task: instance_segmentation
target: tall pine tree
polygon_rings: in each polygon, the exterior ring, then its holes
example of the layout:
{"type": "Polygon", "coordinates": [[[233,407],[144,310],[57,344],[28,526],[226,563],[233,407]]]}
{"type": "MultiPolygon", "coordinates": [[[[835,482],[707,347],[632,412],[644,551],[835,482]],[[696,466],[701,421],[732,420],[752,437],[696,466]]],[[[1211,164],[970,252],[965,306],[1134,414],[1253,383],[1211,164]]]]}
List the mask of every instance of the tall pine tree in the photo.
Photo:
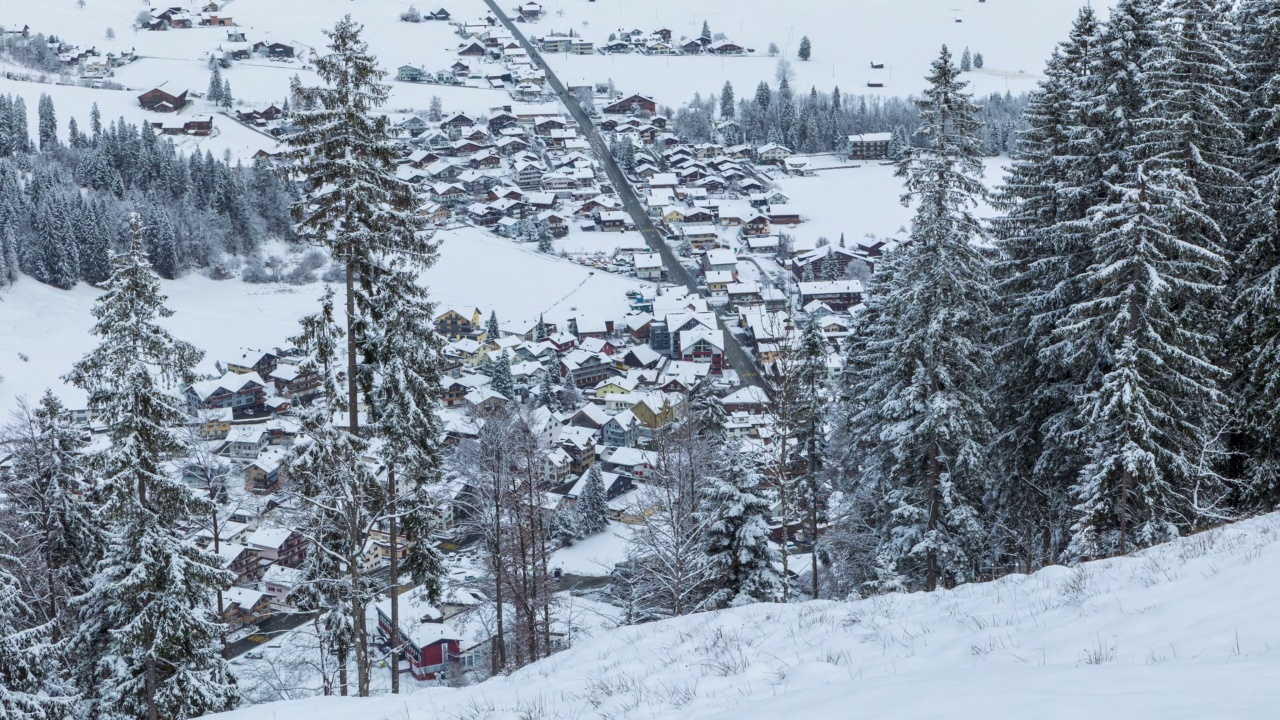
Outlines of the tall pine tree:
{"type": "Polygon", "coordinates": [[[971,578],[982,552],[983,530],[978,514],[978,501],[990,475],[985,447],[993,433],[989,394],[991,351],[986,342],[991,328],[992,281],[986,259],[973,244],[983,233],[971,210],[986,193],[982,184],[977,111],[945,46],[928,77],[929,85],[918,104],[922,122],[917,134],[922,147],[909,149],[897,172],[905,181],[905,200],[915,204],[910,243],[890,253],[878,268],[858,331],[861,351],[849,360],[856,378],[854,419],[867,443],[858,464],[862,482],[880,490],[874,522],[879,539],[879,571],[882,586],[907,585],[931,590],[971,578]]]}
{"type": "Polygon", "coordinates": [[[93,711],[105,718],[190,718],[234,708],[239,697],[221,650],[221,618],[214,618],[208,604],[215,591],[234,580],[217,557],[197,547],[187,537],[187,529],[212,510],[165,467],[164,458],[182,451],[174,429],[185,419],[177,398],[169,391],[176,385],[193,382],[200,351],[172,337],[157,321],[171,315],[143,249],[141,218],[132,215],[130,250],[113,258],[111,280],[93,309],[100,344],[72,368],[67,380],[88,393],[90,409],[108,427],[111,446],[95,458],[102,478],[100,515],[106,524],[105,545],[87,593],[79,601],[82,637],[106,637],[100,654],[93,658],[93,711]]]}
{"type": "Polygon", "coordinates": [[[1246,169],[1253,196],[1247,208],[1243,250],[1233,267],[1234,300],[1230,344],[1235,365],[1234,402],[1241,423],[1241,443],[1246,454],[1240,503],[1246,510],[1268,510],[1280,503],[1280,450],[1272,440],[1280,433],[1280,237],[1280,4],[1263,0],[1245,0],[1239,6],[1236,24],[1242,34],[1242,67],[1249,111],[1245,128],[1251,165],[1246,169]]]}

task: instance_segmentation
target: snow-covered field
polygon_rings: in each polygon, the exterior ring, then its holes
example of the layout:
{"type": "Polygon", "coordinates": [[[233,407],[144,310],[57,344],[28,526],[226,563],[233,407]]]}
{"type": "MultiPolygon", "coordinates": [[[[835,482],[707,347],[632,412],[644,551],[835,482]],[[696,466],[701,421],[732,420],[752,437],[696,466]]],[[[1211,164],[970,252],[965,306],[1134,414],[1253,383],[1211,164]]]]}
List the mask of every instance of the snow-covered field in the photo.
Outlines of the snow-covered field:
{"type": "MultiPolygon", "coordinates": [[[[984,54],[985,68],[967,75],[977,93],[1031,90],[1054,44],[1066,37],[1071,20],[1086,0],[860,0],[855,3],[844,0],[753,0],[747,4],[736,0],[646,0],[640,3],[627,0],[546,0],[547,17],[537,24],[535,34],[574,31],[599,45],[620,28],[648,31],[670,28],[674,39],[698,36],[704,19],[713,31],[756,52],[742,57],[687,56],[663,57],[634,55],[592,56],[545,56],[566,83],[602,82],[611,77],[621,91],[648,94],[660,103],[676,107],[697,93],[718,95],[726,79],[732,82],[739,96],[750,94],[762,79],[775,86],[776,59],[767,56],[768,44],[775,43],[797,73],[792,86],[806,91],[811,85],[826,91],[837,85],[845,92],[903,96],[923,90],[923,77],[942,44],[947,43],[958,56],[965,46],[984,54]],[[802,63],[795,57],[802,37],[808,35],[812,44],[812,60],[802,63]],[[881,90],[866,87],[871,80],[885,84],[881,90]],[[884,70],[870,70],[872,61],[885,64],[884,70]]],[[[1112,4],[1112,0],[1091,3],[1101,12],[1112,4]]]]}
{"type": "MultiPolygon", "coordinates": [[[[48,93],[53,100],[59,125],[59,135],[65,142],[68,134],[68,121],[74,117],[80,130],[87,132],[91,108],[96,103],[101,111],[104,123],[110,123],[123,116],[131,124],[160,120],[168,117],[144,111],[138,105],[137,92],[86,88],[75,86],[58,86],[0,78],[0,93],[21,96],[27,106],[30,128],[36,127],[39,96],[48,93]]],[[[280,146],[274,138],[238,123],[222,115],[214,115],[215,134],[207,137],[171,136],[176,146],[185,153],[210,151],[220,159],[228,150],[234,158],[246,160],[259,150],[274,150],[280,146]]],[[[182,116],[211,114],[212,110],[204,107],[188,109],[182,116]]]]}
{"type": "MultiPolygon", "coordinates": [[[[572,316],[619,318],[627,312],[626,291],[648,285],[536,252],[532,246],[520,246],[472,227],[441,233],[441,259],[424,277],[438,308],[495,310],[503,321],[534,321],[543,312],[549,321],[562,322],[572,316]]],[[[12,409],[19,395],[34,399],[47,387],[54,388],[70,407],[83,406],[83,394],[59,380],[97,340],[88,333],[94,321],[89,311],[99,292],[86,284],[65,292],[24,277],[0,296],[0,417],[12,409]]],[[[284,344],[297,330],[297,319],[316,309],[316,300],[324,290],[321,284],[298,286],[244,283],[238,280],[217,282],[196,274],[162,284],[175,315],[164,323],[180,338],[195,344],[208,353],[201,369],[212,372],[214,361],[230,357],[244,347],[266,349],[284,344]]]]}
{"type": "MultiPolygon", "coordinates": [[[[157,32],[132,30],[131,26],[139,10],[148,8],[134,0],[90,0],[80,9],[74,0],[43,0],[25,5],[22,15],[6,14],[5,24],[29,25],[33,31],[56,35],[65,42],[105,51],[133,49],[142,59],[118,69],[112,79],[126,90],[100,90],[0,79],[0,92],[23,95],[33,119],[41,92],[53,96],[64,137],[67,117],[76,117],[81,128],[87,127],[89,107],[97,101],[107,121],[123,115],[131,122],[169,118],[142,110],[135,99],[140,92],[159,86],[175,93],[186,90],[203,95],[209,85],[208,55],[226,45],[228,28],[198,27],[157,32]],[[104,38],[107,27],[116,33],[114,41],[104,38]]],[[[300,58],[279,62],[258,58],[237,62],[223,72],[241,109],[281,103],[287,96],[291,78],[296,74],[304,84],[318,84],[316,74],[302,68],[310,48],[323,50],[326,40],[322,32],[348,13],[365,25],[365,38],[391,79],[400,64],[413,64],[434,71],[454,63],[459,38],[445,22],[402,23],[398,17],[411,3],[392,0],[240,0],[227,3],[225,10],[250,42],[283,42],[294,46],[300,58]]],[[[387,111],[427,111],[432,96],[440,96],[445,111],[487,114],[490,108],[511,103],[510,95],[500,90],[393,82],[387,111]]],[[[246,159],[260,149],[272,149],[277,145],[273,139],[220,116],[214,118],[218,135],[207,139],[183,138],[178,143],[246,159]]],[[[481,0],[469,0],[449,6],[462,19],[478,18],[485,8],[481,0]]],[[[216,109],[197,99],[180,116],[207,114],[216,109]]],[[[177,4],[197,9],[195,0],[177,4]]]]}
{"type": "Polygon", "coordinates": [[[558,549],[552,554],[549,565],[553,569],[558,569],[565,573],[583,576],[608,576],[615,566],[626,559],[627,545],[632,533],[632,527],[616,521],[610,521],[608,527],[605,531],[575,542],[570,546],[558,549]]]}
{"type": "Polygon", "coordinates": [[[1280,515],[1272,514],[1150,549],[1138,555],[1042,571],[935,593],[895,594],[849,603],[823,601],[796,605],[758,605],[615,630],[507,676],[463,689],[429,688],[410,696],[365,699],[321,698],[253,707],[219,716],[225,720],[308,720],[469,718],[495,720],[577,718],[772,720],[779,718],[866,718],[982,720],[1113,718],[1181,720],[1274,718],[1280,677],[1280,620],[1274,608],[1280,567],[1280,515]]]}
{"type": "MultiPolygon", "coordinates": [[[[896,169],[894,165],[845,160],[843,166],[819,170],[813,177],[785,177],[778,173],[776,180],[777,187],[790,198],[790,204],[800,209],[805,222],[797,227],[785,231],[795,237],[798,248],[809,247],[818,237],[826,237],[834,244],[843,232],[847,242],[864,241],[870,236],[882,238],[896,235],[901,228],[909,230],[913,209],[902,205],[900,199],[903,192],[902,180],[894,176],[896,169]]],[[[983,181],[990,189],[1002,182],[1009,159],[1002,158],[985,158],[983,181]]],[[[995,212],[986,204],[976,209],[978,216],[990,216],[995,212]]],[[[816,156],[814,160],[823,160],[834,156],[816,156]]]]}

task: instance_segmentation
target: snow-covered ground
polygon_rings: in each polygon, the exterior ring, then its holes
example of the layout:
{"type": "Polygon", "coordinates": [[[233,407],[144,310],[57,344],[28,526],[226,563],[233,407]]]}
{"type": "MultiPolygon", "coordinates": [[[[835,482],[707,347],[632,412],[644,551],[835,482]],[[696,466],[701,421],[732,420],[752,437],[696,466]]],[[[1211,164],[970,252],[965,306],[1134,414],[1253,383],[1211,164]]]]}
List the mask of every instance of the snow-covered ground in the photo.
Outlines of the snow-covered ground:
{"type": "MultiPolygon", "coordinates": [[[[966,76],[978,93],[1031,90],[1054,44],[1066,37],[1071,20],[1086,0],[967,0],[958,3],[945,0],[809,0],[800,4],[792,0],[697,0],[646,0],[640,3],[629,0],[546,0],[547,16],[536,25],[535,34],[574,31],[599,45],[620,28],[648,31],[671,29],[674,42],[683,36],[697,37],[705,19],[712,31],[756,52],[742,57],[613,55],[609,56],[545,56],[565,83],[602,82],[611,77],[621,91],[648,94],[660,103],[676,107],[697,93],[718,95],[726,79],[732,82],[739,96],[750,94],[762,79],[775,86],[776,58],[767,57],[768,44],[775,42],[796,73],[793,87],[806,90],[812,85],[826,91],[837,85],[845,92],[903,96],[923,90],[925,73],[944,42],[959,56],[965,47],[984,54],[985,67],[966,76]],[[802,37],[808,35],[812,44],[812,60],[803,63],[795,57],[802,37]],[[871,62],[884,63],[884,70],[871,70],[871,62]],[[867,88],[871,80],[883,83],[884,88],[867,88]]],[[[1104,12],[1113,0],[1091,3],[1104,12]]]]}
{"type": "Polygon", "coordinates": [[[987,720],[1125,718],[1262,720],[1275,717],[1276,688],[1280,686],[1280,620],[1274,608],[1280,565],[1280,515],[1273,514],[1191,537],[1132,556],[1042,571],[935,593],[895,594],[849,603],[824,601],[793,605],[757,605],[614,630],[504,677],[463,689],[429,688],[408,697],[361,699],[323,698],[253,707],[219,716],[225,720],[307,720],[469,718],[579,718],[773,720],[780,717],[987,720]]]}
{"type": "MultiPolygon", "coordinates": [[[[131,29],[137,13],[149,7],[134,0],[90,0],[80,9],[74,0],[42,0],[24,5],[21,15],[7,13],[4,24],[30,25],[32,32],[57,35],[62,41],[101,51],[133,50],[141,59],[117,70],[112,80],[125,90],[93,89],[0,79],[0,92],[22,95],[34,120],[39,95],[46,92],[53,97],[64,138],[67,118],[76,117],[81,128],[87,128],[90,105],[97,101],[107,121],[122,116],[132,122],[174,118],[141,110],[136,99],[139,93],[160,85],[175,94],[185,89],[202,96],[209,84],[208,56],[226,47],[228,30],[243,31],[248,42],[282,42],[293,46],[299,57],[289,61],[272,61],[261,57],[236,62],[222,74],[231,85],[237,109],[278,105],[288,96],[290,79],[296,74],[304,84],[318,84],[317,75],[303,68],[310,49],[323,50],[326,40],[322,33],[348,12],[366,27],[364,36],[392,82],[397,66],[411,64],[435,71],[455,63],[459,38],[451,24],[443,22],[403,23],[397,18],[411,3],[394,0],[242,0],[226,3],[225,10],[237,24],[234,28],[198,27],[157,32],[131,29]],[[106,28],[114,30],[115,40],[105,39],[106,28]]],[[[386,110],[425,112],[433,96],[440,96],[445,111],[487,115],[490,108],[512,103],[506,91],[441,85],[394,82],[386,110]]],[[[219,156],[227,149],[237,158],[247,158],[259,150],[276,148],[275,140],[222,116],[215,116],[215,137],[178,139],[179,146],[195,146],[219,156]]],[[[449,5],[459,19],[476,19],[486,9],[480,0],[468,0],[449,5]]],[[[204,115],[217,110],[197,98],[177,116],[204,115]]],[[[201,3],[192,0],[173,4],[197,10],[201,3]]]]}
{"type": "MultiPolygon", "coordinates": [[[[17,81],[0,77],[0,93],[22,97],[28,110],[30,128],[37,127],[38,102],[41,94],[48,94],[53,100],[61,138],[66,141],[68,134],[68,123],[73,117],[82,132],[88,132],[91,107],[97,103],[104,123],[110,123],[121,117],[131,124],[174,119],[173,117],[145,111],[139,106],[137,99],[138,92],[130,91],[98,89],[17,81]]],[[[168,136],[183,153],[210,151],[219,159],[228,150],[234,159],[247,160],[259,150],[274,150],[281,146],[274,138],[239,123],[224,115],[216,114],[214,118],[214,134],[207,137],[183,136],[168,136]]],[[[188,108],[180,117],[211,114],[215,111],[200,102],[197,107],[188,108]]]]}
{"type": "MultiPolygon", "coordinates": [[[[440,262],[424,276],[440,312],[447,308],[495,310],[503,322],[534,321],[543,312],[548,321],[562,322],[573,316],[621,318],[629,309],[625,291],[651,285],[536,252],[532,246],[521,246],[473,227],[441,232],[440,262]]],[[[0,296],[0,417],[12,409],[18,396],[36,399],[45,387],[53,387],[70,407],[82,407],[84,395],[59,379],[93,346],[91,305],[100,292],[83,283],[66,292],[24,277],[0,296]]],[[[245,347],[263,349],[284,345],[297,331],[297,319],[316,309],[317,298],[324,292],[321,284],[303,285],[247,284],[237,279],[219,282],[194,274],[175,281],[163,281],[162,287],[175,314],[164,323],[178,336],[208,353],[201,369],[213,372],[213,364],[245,347]]]]}
{"type": "Polygon", "coordinates": [[[586,576],[608,576],[615,566],[626,559],[627,545],[632,533],[633,527],[616,521],[610,521],[608,527],[605,531],[576,542],[570,546],[558,549],[552,554],[549,565],[554,569],[558,569],[567,574],[586,576]]]}
{"type": "MultiPolygon", "coordinates": [[[[881,238],[896,235],[901,228],[909,230],[913,209],[902,205],[900,199],[903,192],[902,180],[894,176],[895,165],[845,160],[843,166],[820,170],[812,177],[786,177],[776,172],[776,187],[788,196],[792,205],[800,210],[805,223],[785,231],[795,237],[798,248],[809,247],[818,237],[826,237],[834,244],[843,232],[847,242],[865,241],[869,235],[881,238]]],[[[1008,157],[985,158],[983,182],[991,189],[1003,181],[1008,157]]],[[[985,204],[975,210],[983,218],[992,215],[994,211],[985,204]]],[[[820,160],[835,156],[814,156],[820,160]]]]}

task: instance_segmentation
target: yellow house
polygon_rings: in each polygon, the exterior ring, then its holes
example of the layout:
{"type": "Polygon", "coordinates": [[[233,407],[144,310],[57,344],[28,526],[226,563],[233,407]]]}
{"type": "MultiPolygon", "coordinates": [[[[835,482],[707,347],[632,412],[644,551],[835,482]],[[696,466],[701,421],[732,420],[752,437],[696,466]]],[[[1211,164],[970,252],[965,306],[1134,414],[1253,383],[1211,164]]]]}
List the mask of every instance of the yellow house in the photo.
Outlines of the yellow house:
{"type": "Polygon", "coordinates": [[[635,383],[623,381],[616,379],[604,382],[595,388],[595,397],[598,399],[603,399],[612,395],[627,394],[633,392],[635,383]]]}
{"type": "Polygon", "coordinates": [[[681,209],[677,207],[671,207],[666,212],[663,217],[664,222],[669,223],[667,224],[674,223],[684,222],[685,218],[685,215],[681,209]]]}
{"type": "Polygon", "coordinates": [[[486,354],[485,346],[478,341],[467,338],[463,338],[449,344],[444,349],[445,353],[456,358],[464,365],[474,367],[481,365],[486,354]]]}
{"type": "Polygon", "coordinates": [[[436,332],[450,339],[471,338],[483,343],[487,337],[481,311],[477,308],[471,312],[470,317],[454,309],[449,309],[435,319],[436,332]]]}
{"type": "Polygon", "coordinates": [[[654,395],[640,400],[631,407],[631,411],[644,426],[652,430],[659,429],[676,420],[679,416],[677,405],[669,397],[661,395],[654,395]]]}

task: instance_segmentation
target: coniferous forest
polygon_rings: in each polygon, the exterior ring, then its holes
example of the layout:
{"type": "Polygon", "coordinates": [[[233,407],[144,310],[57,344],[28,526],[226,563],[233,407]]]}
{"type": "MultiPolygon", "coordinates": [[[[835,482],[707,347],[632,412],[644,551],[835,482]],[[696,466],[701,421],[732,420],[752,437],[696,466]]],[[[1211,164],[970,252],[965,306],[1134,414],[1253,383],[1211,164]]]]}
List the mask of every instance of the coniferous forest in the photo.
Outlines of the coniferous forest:
{"type": "Polygon", "coordinates": [[[837,393],[828,461],[849,525],[832,537],[833,570],[842,586],[927,587],[1125,553],[1277,506],[1280,486],[1274,440],[1277,423],[1280,216],[1277,105],[1280,88],[1280,10],[1274,3],[1245,0],[1234,12],[1208,0],[1121,0],[1104,22],[1086,7],[1046,65],[1044,82],[1030,98],[1008,173],[990,195],[976,179],[978,113],[944,51],[921,105],[922,124],[899,169],[911,198],[920,201],[909,245],[877,269],[837,393]],[[977,223],[969,213],[985,197],[1002,211],[991,223],[977,223]]]}
{"type": "Polygon", "coordinates": [[[229,277],[238,263],[233,258],[252,258],[267,238],[292,238],[289,206],[292,200],[287,184],[260,157],[251,166],[233,165],[206,152],[185,155],[148,125],[130,125],[122,119],[106,123],[95,108],[84,127],[74,118],[65,119],[65,143],[59,136],[60,120],[51,98],[42,95],[34,138],[28,126],[27,109],[21,97],[0,96],[0,286],[10,284],[20,270],[37,280],[64,289],[81,282],[101,284],[109,277],[109,251],[123,249],[129,241],[127,213],[138,212],[144,221],[146,253],[159,275],[172,279],[194,269],[209,268],[215,277],[229,277]]]}

